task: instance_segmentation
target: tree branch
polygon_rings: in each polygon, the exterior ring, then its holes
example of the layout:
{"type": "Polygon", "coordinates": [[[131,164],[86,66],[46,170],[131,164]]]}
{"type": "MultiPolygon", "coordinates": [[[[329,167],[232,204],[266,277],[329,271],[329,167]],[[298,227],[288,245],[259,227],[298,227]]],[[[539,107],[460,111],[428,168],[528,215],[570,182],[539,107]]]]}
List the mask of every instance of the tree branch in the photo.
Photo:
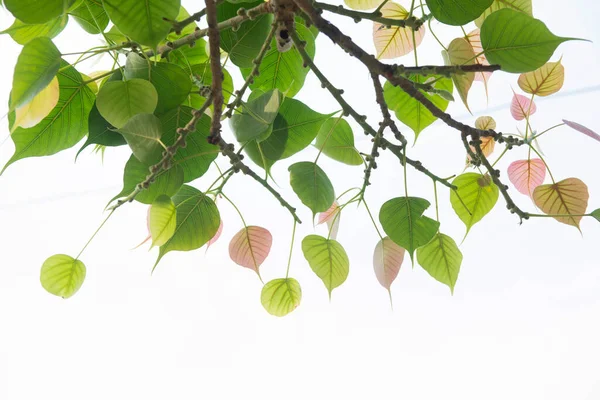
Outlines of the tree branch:
{"type": "Polygon", "coordinates": [[[212,77],[211,89],[211,93],[213,97],[213,112],[210,133],[207,139],[210,144],[218,144],[221,137],[221,118],[224,100],[222,90],[222,82],[224,78],[220,60],[220,35],[218,26],[216,5],[215,0],[205,0],[208,26],[208,31],[210,55],[210,61],[212,77]]]}

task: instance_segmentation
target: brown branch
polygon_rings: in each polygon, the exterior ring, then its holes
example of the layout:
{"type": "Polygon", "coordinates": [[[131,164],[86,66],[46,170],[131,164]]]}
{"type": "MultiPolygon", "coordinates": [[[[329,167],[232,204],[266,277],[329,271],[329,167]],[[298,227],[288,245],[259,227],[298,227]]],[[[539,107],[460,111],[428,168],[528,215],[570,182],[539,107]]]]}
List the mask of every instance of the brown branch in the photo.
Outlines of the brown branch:
{"type": "Polygon", "coordinates": [[[217,12],[215,0],[205,0],[209,42],[211,71],[212,75],[211,92],[213,99],[213,112],[210,133],[207,139],[210,144],[217,144],[221,136],[221,118],[224,100],[222,90],[222,83],[224,76],[220,60],[220,37],[217,18],[217,12]]]}
{"type": "Polygon", "coordinates": [[[499,71],[502,67],[499,65],[485,65],[481,64],[463,65],[439,66],[430,65],[424,66],[407,66],[394,64],[391,67],[393,71],[394,75],[421,75],[425,76],[432,75],[440,75],[448,77],[455,74],[462,74],[474,72],[492,72],[499,71]]]}

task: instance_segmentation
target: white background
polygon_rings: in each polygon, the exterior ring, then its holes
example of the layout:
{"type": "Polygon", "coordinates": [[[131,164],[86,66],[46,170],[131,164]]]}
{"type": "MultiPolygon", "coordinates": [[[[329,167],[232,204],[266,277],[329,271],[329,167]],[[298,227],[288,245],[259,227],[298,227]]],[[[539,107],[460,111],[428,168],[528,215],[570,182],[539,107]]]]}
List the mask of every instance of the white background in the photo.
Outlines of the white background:
{"type": "MultiPolygon", "coordinates": [[[[308,209],[299,207],[304,222],[299,228],[290,272],[303,287],[302,305],[285,319],[272,317],[263,310],[259,300],[261,285],[255,274],[230,262],[227,251],[228,241],[242,224],[227,202],[219,202],[225,228],[222,238],[207,252],[168,253],[151,277],[150,271],[158,251],[130,250],[146,236],[146,205],[132,204],[119,209],[82,257],[88,268],[86,283],[74,297],[66,301],[47,294],[39,285],[39,268],[45,259],[56,252],[76,255],[103,218],[107,201],[120,190],[123,166],[128,156],[126,148],[107,149],[104,160],[87,150],[73,163],[79,145],[54,157],[25,159],[11,166],[0,178],[0,397],[4,399],[306,399],[464,399],[600,400],[600,223],[585,218],[582,224],[583,233],[550,219],[532,220],[519,227],[517,218],[508,214],[501,199],[488,217],[474,227],[461,247],[465,257],[454,296],[418,266],[411,268],[408,257],[393,287],[394,308],[391,312],[386,291],[378,285],[372,270],[372,252],[378,238],[363,208],[350,207],[343,216],[339,239],[351,258],[350,276],[328,302],[326,289],[302,257],[298,242],[313,230],[308,209]]],[[[538,102],[538,112],[531,121],[539,132],[566,117],[600,131],[598,119],[600,47],[595,43],[571,42],[561,46],[553,59],[563,56],[567,74],[563,94],[538,102]]],[[[267,227],[274,235],[274,248],[261,270],[265,280],[285,275],[292,224],[288,213],[255,182],[237,175],[226,190],[243,211],[247,222],[267,227]]],[[[577,176],[590,187],[590,210],[600,207],[599,143],[564,127],[547,135],[541,144],[557,180],[577,176]]],[[[316,61],[335,84],[345,88],[349,102],[368,115],[373,125],[380,119],[366,71],[323,37],[319,37],[316,61]]],[[[566,2],[535,0],[534,11],[556,34],[600,41],[597,19],[600,9],[596,2],[581,0],[566,2]]],[[[460,174],[464,167],[464,152],[457,133],[439,123],[424,132],[410,153],[441,175],[460,174]]],[[[492,114],[503,132],[517,132],[507,107],[518,76],[498,73],[493,76],[488,109],[481,84],[477,84],[470,97],[474,116],[467,114],[462,104],[453,104],[448,111],[469,123],[481,115],[492,114]]],[[[366,197],[375,213],[386,199],[403,195],[400,165],[392,155],[384,153],[366,197]]],[[[0,113],[4,116],[19,46],[1,35],[0,113]]],[[[335,182],[337,193],[361,184],[362,168],[344,166],[321,157],[322,165],[335,182]]],[[[310,75],[299,98],[321,113],[336,111],[339,107],[310,75]]],[[[73,23],[55,42],[63,52],[82,50],[98,43],[73,23]]],[[[449,206],[447,189],[440,189],[442,231],[461,241],[465,228],[449,206]]],[[[288,186],[287,167],[293,161],[314,159],[316,151],[277,164],[273,174],[286,199],[301,205],[288,186]]],[[[363,46],[373,52],[371,25],[332,17],[363,46]]],[[[431,180],[411,172],[409,194],[433,199],[431,180]]],[[[429,32],[419,52],[421,63],[441,63],[439,49],[429,32]]],[[[510,162],[527,156],[524,148],[511,153],[499,164],[504,172],[510,162]]],[[[0,164],[5,164],[14,150],[10,139],[0,147],[0,164]]],[[[434,24],[447,43],[461,32],[434,24]]],[[[107,69],[107,59],[81,67],[83,72],[107,69]]],[[[531,211],[535,208],[529,199],[511,190],[519,205],[531,211]]],[[[358,148],[366,152],[371,143],[355,128],[358,148]]],[[[183,1],[191,13],[203,7],[200,1],[183,1]]],[[[0,28],[8,27],[13,19],[0,11],[0,28]]],[[[211,174],[194,184],[204,190],[215,176],[211,174]]],[[[7,120],[3,119],[0,140],[8,135],[7,120]]],[[[412,63],[412,55],[398,61],[412,63]]]]}

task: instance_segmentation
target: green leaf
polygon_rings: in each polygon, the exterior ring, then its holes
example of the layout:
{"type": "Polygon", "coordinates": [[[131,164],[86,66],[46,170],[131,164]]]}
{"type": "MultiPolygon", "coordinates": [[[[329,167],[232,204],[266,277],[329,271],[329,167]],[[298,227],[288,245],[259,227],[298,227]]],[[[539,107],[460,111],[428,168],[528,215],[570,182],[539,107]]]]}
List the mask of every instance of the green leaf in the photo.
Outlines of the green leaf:
{"type": "MultiPolygon", "coordinates": [[[[271,47],[263,59],[260,69],[260,74],[254,78],[253,83],[249,86],[253,90],[260,90],[266,92],[273,89],[277,89],[282,92],[288,97],[293,97],[300,91],[304,84],[305,79],[310,69],[304,67],[303,59],[295,47],[286,52],[280,52],[277,48],[275,37],[272,42],[271,47]]],[[[315,54],[315,39],[313,35],[305,26],[297,24],[296,29],[299,36],[306,43],[305,49],[312,60],[315,54]]],[[[241,68],[242,75],[246,79],[250,74],[253,68],[241,68]]]]}
{"type": "Polygon", "coordinates": [[[152,114],[137,114],[129,119],[127,123],[117,131],[123,136],[132,150],[135,157],[143,163],[147,165],[152,165],[156,163],[161,159],[161,155],[163,148],[161,144],[162,128],[160,119],[152,114]]]}
{"type": "MultiPolygon", "coordinates": [[[[182,168],[178,165],[174,165],[173,167],[165,171],[160,172],[157,178],[149,187],[138,194],[135,198],[136,201],[145,204],[152,204],[157,197],[164,194],[170,197],[174,196],[180,189],[184,182],[184,173],[182,168]]],[[[149,168],[132,155],[129,159],[124,168],[123,183],[123,188],[120,193],[111,199],[110,203],[119,198],[125,197],[134,191],[137,185],[145,180],[149,173],[149,168]]]]}
{"type": "Polygon", "coordinates": [[[177,215],[176,213],[177,225],[174,234],[160,249],[159,255],[154,268],[162,258],[166,254],[171,251],[188,251],[200,248],[212,238],[217,231],[220,224],[220,217],[219,212],[214,202],[207,196],[198,190],[190,186],[184,185],[178,193],[172,198],[177,208],[177,215]]]}
{"type": "MultiPolygon", "coordinates": [[[[183,46],[172,50],[169,54],[168,62],[175,64],[181,67],[191,75],[195,75],[195,71],[192,69],[197,65],[205,63],[208,69],[204,71],[212,78],[210,71],[210,64],[207,63],[209,57],[206,51],[206,42],[201,38],[199,38],[194,46],[183,46]]],[[[228,73],[223,67],[223,71],[226,75],[225,79],[226,81],[228,73]]],[[[230,96],[230,93],[222,93],[226,96],[230,96]]],[[[165,58],[164,62],[168,61],[165,58]]]]}
{"type": "Polygon", "coordinates": [[[157,63],[153,64],[134,53],[130,53],[128,57],[124,73],[126,79],[129,80],[135,78],[149,80],[154,86],[158,95],[158,103],[156,109],[156,113],[163,113],[180,105],[186,100],[190,93],[192,86],[190,75],[183,69],[175,64],[167,63],[157,63]]]}
{"type": "MultiPolygon", "coordinates": [[[[449,44],[447,51],[443,50],[442,53],[445,61],[445,65],[471,65],[476,63],[476,55],[470,42],[464,38],[456,38],[449,44]]],[[[460,97],[468,111],[471,112],[468,103],[468,94],[475,79],[475,73],[469,72],[470,73],[458,74],[452,74],[452,80],[458,92],[460,97]]]]}
{"type": "Polygon", "coordinates": [[[591,213],[592,217],[593,217],[600,222],[600,209],[597,209],[591,213]]]}
{"type": "MultiPolygon", "coordinates": [[[[271,28],[272,18],[272,14],[263,14],[255,18],[247,21],[240,25],[238,29],[228,29],[220,32],[221,48],[228,53],[231,60],[235,65],[241,68],[249,68],[253,67],[253,61],[258,54],[271,28]]],[[[236,16],[240,5],[232,4],[225,1],[219,4],[217,10],[217,15],[218,21],[223,21],[236,16]]],[[[263,3],[262,0],[244,4],[242,8],[250,9],[263,3]]]]}
{"type": "Polygon", "coordinates": [[[337,118],[330,118],[323,123],[316,138],[315,148],[322,150],[322,153],[333,159],[348,165],[363,165],[363,160],[358,151],[354,146],[354,138],[352,130],[347,121],[341,117],[337,118]]]}
{"type": "Polygon", "coordinates": [[[23,48],[17,60],[14,72],[10,104],[10,109],[13,110],[27,103],[47,86],[57,74],[61,63],[61,55],[59,51],[50,39],[45,37],[38,37],[27,43],[23,48]]]}
{"type": "Polygon", "coordinates": [[[36,0],[4,0],[5,7],[19,20],[28,24],[41,24],[49,21],[63,14],[76,0],[46,0],[42,1],[36,0]]]}
{"type": "MultiPolygon", "coordinates": [[[[398,119],[403,123],[411,128],[415,133],[415,141],[423,130],[437,120],[437,117],[433,116],[430,111],[423,106],[420,102],[409,95],[400,88],[393,85],[386,81],[384,88],[384,97],[390,109],[394,111],[398,119]]],[[[449,101],[440,96],[434,94],[423,92],[423,95],[443,111],[447,109],[449,101]]],[[[442,78],[434,84],[434,89],[443,90],[452,93],[453,89],[452,79],[447,78],[442,78]]],[[[424,83],[426,78],[420,76],[410,77],[414,82],[424,83]]],[[[437,75],[433,78],[439,78],[437,75]]]]}
{"type": "Polygon", "coordinates": [[[454,179],[452,183],[458,188],[455,192],[453,189],[450,193],[450,200],[453,208],[457,215],[465,224],[467,228],[466,236],[474,224],[478,222],[494,208],[499,196],[499,192],[498,188],[492,181],[489,175],[483,175],[476,173],[465,173],[454,179]]]}
{"type": "Polygon", "coordinates": [[[268,134],[273,133],[270,129],[277,115],[283,100],[283,95],[279,90],[275,89],[265,93],[247,103],[243,104],[241,112],[233,115],[230,120],[230,125],[238,142],[244,142],[256,139],[262,140],[268,134]]]}
{"type": "Polygon", "coordinates": [[[100,115],[95,103],[94,104],[89,114],[88,121],[88,136],[86,141],[77,154],[77,156],[88,146],[93,144],[112,147],[115,146],[119,146],[127,144],[126,140],[122,135],[115,131],[115,128],[100,115]]]}
{"type": "Polygon", "coordinates": [[[305,258],[313,271],[323,282],[328,290],[330,299],[333,290],[341,285],[346,280],[349,273],[349,259],[342,245],[333,239],[329,239],[316,235],[307,235],[302,242],[302,250],[305,258]]]}
{"type": "Polygon", "coordinates": [[[124,34],[130,37],[135,42],[152,47],[154,47],[167,36],[172,27],[172,23],[178,15],[180,7],[180,0],[103,0],[104,7],[114,25],[124,34]]]}
{"type": "MultiPolygon", "coordinates": [[[[15,142],[15,152],[11,158],[4,167],[1,173],[11,164],[23,158],[51,155],[71,147],[78,143],[87,132],[88,116],[94,103],[94,95],[87,85],[84,85],[80,73],[63,61],[60,67],[65,68],[57,74],[60,89],[59,100],[54,109],[39,123],[33,127],[25,129],[20,127],[15,129],[10,138],[15,142]]],[[[14,113],[10,113],[8,121],[14,122],[14,113]]]]}
{"type": "Polygon", "coordinates": [[[435,279],[440,282],[449,286],[452,293],[454,289],[459,273],[463,257],[455,241],[450,237],[439,232],[429,243],[417,250],[417,259],[420,265],[435,279]]]}
{"type": "MultiPolygon", "coordinates": [[[[186,147],[179,149],[174,157],[174,165],[178,165],[183,169],[184,175],[184,182],[190,182],[204,175],[209,168],[211,163],[215,160],[220,152],[219,147],[208,143],[207,138],[210,133],[211,120],[207,115],[203,115],[196,125],[196,130],[189,133],[186,139],[186,147]]],[[[173,144],[178,136],[176,129],[184,126],[192,119],[192,108],[181,106],[160,116],[159,115],[162,125],[162,140],[165,145],[169,146],[173,144]]]]}
{"type": "Polygon", "coordinates": [[[144,113],[146,114],[154,112],[157,106],[157,102],[158,98],[156,90],[152,84],[142,79],[130,79],[126,81],[116,81],[106,82],[100,90],[97,96],[96,106],[102,117],[106,119],[110,124],[117,128],[121,128],[135,115],[144,113]]]}
{"type": "Polygon", "coordinates": [[[261,302],[266,311],[272,315],[280,317],[284,316],[290,313],[298,307],[301,301],[302,293],[301,288],[297,280],[290,278],[281,278],[272,280],[265,284],[261,292],[261,302]]]}
{"type": "Polygon", "coordinates": [[[445,24],[457,26],[464,25],[476,19],[492,4],[493,0],[425,0],[430,11],[437,20],[445,24]]]}
{"type": "Polygon", "coordinates": [[[86,266],[79,260],[63,254],[57,254],[46,259],[42,266],[40,276],[40,282],[45,290],[54,295],[64,298],[69,298],[77,292],[83,284],[86,274],[86,266]]]}
{"type": "MultiPolygon", "coordinates": [[[[191,66],[191,75],[194,77],[196,86],[201,85],[210,87],[212,83],[212,76],[210,64],[211,63],[207,62],[191,66]]],[[[228,102],[234,90],[233,81],[231,76],[227,70],[223,68],[224,79],[223,79],[222,84],[224,103],[228,102]]],[[[195,87],[193,92],[190,94],[185,104],[195,109],[201,108],[207,99],[199,94],[197,89],[195,87]]],[[[213,107],[211,104],[211,110],[213,107]]]]}
{"type": "Polygon", "coordinates": [[[153,202],[150,210],[149,219],[149,229],[153,241],[151,246],[162,246],[173,236],[176,226],[176,209],[175,205],[169,196],[165,195],[160,195],[153,202]]]}
{"type": "Polygon", "coordinates": [[[323,212],[329,209],[335,199],[334,189],[329,179],[325,173],[316,163],[308,162],[301,162],[293,164],[289,167],[290,175],[290,183],[292,188],[304,205],[311,209],[313,213],[313,218],[316,213],[323,212]]]}
{"type": "Polygon", "coordinates": [[[485,55],[490,64],[499,64],[504,72],[521,73],[533,71],[541,67],[549,61],[557,47],[563,42],[578,39],[558,37],[551,32],[542,21],[531,17],[524,13],[507,8],[495,12],[485,19],[481,29],[481,40],[485,55]]]}
{"type": "Polygon", "coordinates": [[[58,17],[42,24],[26,24],[19,20],[15,20],[11,26],[5,30],[0,32],[0,34],[9,34],[16,43],[23,45],[38,37],[42,37],[53,38],[59,34],[63,30],[69,19],[62,17],[58,17]]]}
{"type": "Polygon", "coordinates": [[[494,0],[491,6],[475,20],[475,24],[480,28],[487,17],[496,11],[504,8],[508,8],[521,12],[533,17],[532,4],[532,0],[494,0]]]}
{"type": "Polygon", "coordinates": [[[436,221],[423,215],[424,211],[430,206],[430,202],[422,198],[408,197],[401,197],[392,199],[383,204],[380,210],[379,219],[384,231],[394,242],[408,251],[412,261],[416,249],[425,245],[432,239],[437,232],[440,224],[436,221]]]}
{"type": "Polygon", "coordinates": [[[109,21],[108,15],[102,5],[102,0],[83,0],[80,6],[70,12],[70,13],[85,31],[91,34],[98,34],[103,32],[108,25],[109,21]]]}

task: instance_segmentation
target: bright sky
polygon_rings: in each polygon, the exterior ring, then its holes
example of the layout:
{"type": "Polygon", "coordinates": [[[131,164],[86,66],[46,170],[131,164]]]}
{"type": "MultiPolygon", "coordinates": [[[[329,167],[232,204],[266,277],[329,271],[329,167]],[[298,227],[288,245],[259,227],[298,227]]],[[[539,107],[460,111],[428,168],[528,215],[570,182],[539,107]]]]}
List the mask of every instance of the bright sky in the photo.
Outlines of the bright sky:
{"type": "MultiPolygon", "coordinates": [[[[387,294],[373,276],[372,253],[378,238],[363,208],[343,214],[339,238],[351,260],[349,277],[328,302],[326,289],[301,255],[299,240],[314,231],[308,209],[300,207],[304,224],[299,227],[290,274],[303,285],[302,305],[285,319],[268,316],[259,302],[261,284],[254,274],[228,260],[228,240],[242,227],[239,218],[228,204],[219,202],[225,226],[222,238],[208,251],[167,254],[152,277],[150,271],[158,251],[130,250],[146,236],[146,206],[135,204],[120,208],[82,257],[87,267],[87,279],[80,291],[68,301],[47,294],[39,284],[39,268],[47,257],[58,252],[76,255],[103,218],[104,205],[120,188],[123,167],[128,155],[125,148],[107,150],[104,161],[87,150],[73,163],[78,146],[50,158],[35,158],[18,161],[0,177],[0,399],[236,399],[334,399],[565,400],[592,400],[600,398],[600,263],[596,247],[600,240],[600,223],[586,219],[582,222],[583,238],[576,229],[548,219],[530,221],[520,227],[501,202],[485,220],[473,228],[461,248],[465,256],[454,296],[419,267],[405,263],[393,287],[394,311],[390,310],[387,294]]],[[[586,38],[596,43],[573,42],[562,45],[553,60],[562,56],[567,75],[563,94],[537,102],[538,111],[531,121],[539,132],[567,118],[599,131],[598,112],[600,78],[595,73],[600,62],[599,4],[589,0],[575,0],[559,9],[556,1],[534,0],[534,12],[558,35],[586,38]]],[[[274,248],[261,270],[265,279],[284,277],[292,225],[290,216],[253,181],[236,175],[227,193],[240,206],[247,222],[264,226],[274,234],[274,248]]],[[[597,177],[600,144],[565,127],[548,134],[541,143],[556,178],[578,177],[589,185],[591,210],[600,207],[600,181],[597,177]]],[[[349,102],[362,110],[373,124],[380,119],[366,71],[323,37],[318,38],[316,61],[335,84],[345,88],[349,102]]],[[[464,151],[456,132],[439,123],[424,132],[410,152],[443,176],[462,173],[464,151]]],[[[492,115],[503,132],[517,131],[507,107],[518,76],[498,73],[493,76],[488,109],[479,83],[470,97],[474,116],[468,115],[461,104],[451,104],[450,113],[470,123],[480,115],[492,115]]],[[[383,154],[367,198],[375,211],[388,199],[403,195],[400,166],[391,155],[383,154]]],[[[13,68],[20,49],[8,36],[0,36],[3,62],[0,66],[0,115],[6,113],[13,68]]],[[[321,158],[339,193],[362,182],[362,168],[346,166],[321,158]]],[[[331,112],[339,108],[311,74],[299,98],[319,112],[331,112]]],[[[55,41],[62,52],[85,50],[98,42],[73,24],[55,41]]],[[[465,228],[450,207],[448,190],[440,189],[442,231],[461,241],[465,228]]],[[[287,166],[294,161],[314,159],[315,152],[278,163],[273,174],[285,197],[300,205],[288,186],[287,166]]],[[[335,18],[363,46],[373,52],[371,26],[335,18]]],[[[433,199],[431,181],[411,172],[409,194],[433,199]]],[[[429,32],[419,53],[421,63],[439,63],[442,58],[429,32]]],[[[0,164],[6,163],[14,149],[10,140],[0,147],[0,164]]],[[[523,148],[499,163],[504,172],[510,162],[527,156],[523,148]]],[[[355,128],[359,149],[370,149],[370,142],[355,128]]],[[[95,65],[86,64],[82,72],[106,69],[107,59],[95,65]]],[[[512,190],[520,205],[533,211],[531,201],[512,190]]],[[[0,11],[0,29],[12,24],[9,15],[0,11]]],[[[191,12],[202,7],[198,1],[182,1],[191,12]]],[[[8,135],[7,121],[1,121],[0,141],[8,135]]],[[[201,179],[196,186],[205,189],[213,176],[201,179]]],[[[412,55],[399,62],[412,63],[412,55]]]]}

